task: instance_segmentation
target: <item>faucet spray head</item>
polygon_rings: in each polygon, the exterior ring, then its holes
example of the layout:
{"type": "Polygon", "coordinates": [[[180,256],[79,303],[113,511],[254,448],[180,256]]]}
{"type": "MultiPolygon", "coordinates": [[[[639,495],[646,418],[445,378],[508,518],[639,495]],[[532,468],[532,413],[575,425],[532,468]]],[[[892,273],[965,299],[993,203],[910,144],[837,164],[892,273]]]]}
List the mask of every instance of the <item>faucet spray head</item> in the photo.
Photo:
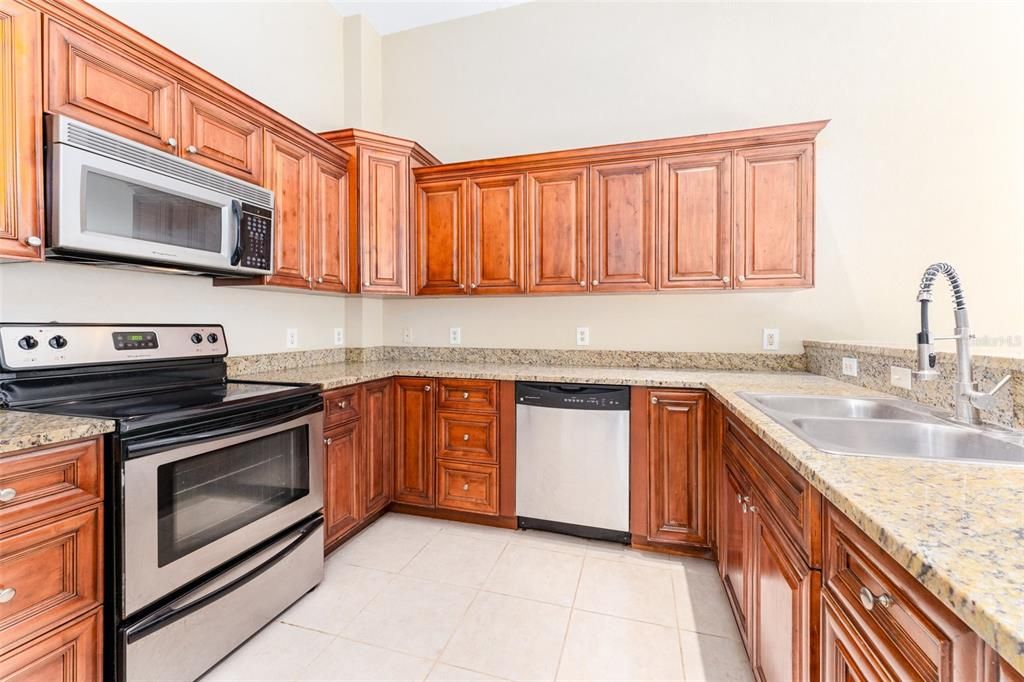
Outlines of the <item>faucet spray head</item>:
{"type": "Polygon", "coordinates": [[[917,335],[918,355],[918,369],[911,374],[916,380],[929,381],[939,378],[939,373],[935,369],[936,357],[933,351],[932,337],[929,327],[929,305],[932,299],[930,290],[922,289],[917,296],[921,306],[920,318],[921,322],[921,329],[917,335]]]}

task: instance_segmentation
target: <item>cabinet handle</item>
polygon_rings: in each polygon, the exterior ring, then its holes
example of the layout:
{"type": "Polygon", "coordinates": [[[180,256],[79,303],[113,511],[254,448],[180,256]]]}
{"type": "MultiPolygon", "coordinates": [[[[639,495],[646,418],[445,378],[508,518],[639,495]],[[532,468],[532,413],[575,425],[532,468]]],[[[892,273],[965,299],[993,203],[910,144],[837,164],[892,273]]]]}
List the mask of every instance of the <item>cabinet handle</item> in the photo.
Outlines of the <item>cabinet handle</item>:
{"type": "Polygon", "coordinates": [[[586,287],[586,282],[582,280],[579,283],[580,286],[582,287],[586,287]]]}
{"type": "Polygon", "coordinates": [[[171,137],[167,139],[166,143],[169,147],[174,148],[178,147],[177,146],[177,142],[176,138],[172,137],[171,137]]]}
{"type": "Polygon", "coordinates": [[[746,514],[748,510],[748,507],[746,503],[744,502],[742,505],[742,513],[746,514]]]}
{"type": "Polygon", "coordinates": [[[652,396],[651,399],[651,403],[653,404],[657,404],[659,401],[657,397],[656,396],[652,396]]]}
{"type": "Polygon", "coordinates": [[[745,282],[745,276],[741,275],[739,275],[738,278],[737,278],[740,283],[745,282]]]}
{"type": "Polygon", "coordinates": [[[757,508],[756,506],[751,504],[748,508],[750,512],[751,513],[755,513],[757,512],[757,508]]]}
{"type": "Polygon", "coordinates": [[[738,493],[737,494],[737,501],[738,503],[742,503],[742,495],[738,493]]]}
{"type": "Polygon", "coordinates": [[[12,500],[16,497],[17,493],[16,489],[12,488],[4,488],[0,490],[0,502],[8,502],[12,500]]]}
{"type": "Polygon", "coordinates": [[[593,279],[591,284],[594,286],[598,286],[599,282],[597,279],[593,279]]]}
{"type": "Polygon", "coordinates": [[[24,240],[27,245],[31,247],[38,247],[42,245],[42,240],[39,236],[31,235],[24,240]]]}
{"type": "Polygon", "coordinates": [[[476,284],[478,283],[471,283],[470,285],[471,289],[476,289],[478,285],[476,284]]]}
{"type": "Polygon", "coordinates": [[[463,441],[468,441],[469,439],[469,434],[467,433],[465,434],[463,434],[463,441]]]}
{"type": "Polygon", "coordinates": [[[861,587],[859,591],[860,600],[865,609],[869,611],[873,610],[875,603],[887,609],[895,602],[889,594],[883,594],[877,597],[866,587],[861,587]]]}
{"type": "Polygon", "coordinates": [[[428,384],[426,385],[425,385],[423,390],[426,392],[428,392],[431,390],[431,386],[428,384]]]}
{"type": "Polygon", "coordinates": [[[193,145],[189,145],[186,149],[187,153],[194,154],[198,151],[197,147],[193,145]]]}
{"type": "Polygon", "coordinates": [[[469,489],[469,485],[470,484],[467,483],[463,484],[462,489],[464,491],[468,491],[469,489]]]}
{"type": "Polygon", "coordinates": [[[367,281],[363,283],[364,288],[365,287],[369,287],[371,282],[367,281]]]}
{"type": "Polygon", "coordinates": [[[731,280],[729,276],[725,274],[722,278],[723,285],[728,285],[731,280]]]}
{"type": "Polygon", "coordinates": [[[324,444],[329,446],[331,445],[333,441],[331,437],[330,439],[329,437],[324,439],[324,444]]]}
{"type": "Polygon", "coordinates": [[[342,409],[347,409],[349,405],[348,401],[346,400],[342,400],[337,403],[338,407],[342,409]]]}
{"type": "Polygon", "coordinates": [[[317,282],[319,283],[323,283],[324,280],[322,276],[321,276],[317,278],[317,282]]]}
{"type": "Polygon", "coordinates": [[[463,392],[463,399],[468,399],[469,395],[469,393],[467,392],[463,392]]]}
{"type": "Polygon", "coordinates": [[[13,600],[16,595],[16,589],[12,587],[7,587],[0,590],[0,603],[7,603],[13,600]]]}

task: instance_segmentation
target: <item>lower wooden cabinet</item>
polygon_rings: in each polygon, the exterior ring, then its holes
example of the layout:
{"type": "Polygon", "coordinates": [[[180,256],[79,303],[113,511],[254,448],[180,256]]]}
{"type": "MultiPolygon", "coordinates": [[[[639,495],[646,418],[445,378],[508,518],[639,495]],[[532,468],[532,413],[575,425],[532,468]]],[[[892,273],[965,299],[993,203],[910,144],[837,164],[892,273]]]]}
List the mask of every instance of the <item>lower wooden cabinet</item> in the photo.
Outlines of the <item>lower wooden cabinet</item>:
{"type": "Polygon", "coordinates": [[[339,540],[360,523],[359,486],[359,463],[362,447],[360,422],[357,420],[327,432],[324,438],[324,462],[325,484],[324,489],[325,545],[331,545],[339,540]]]}
{"type": "Polygon", "coordinates": [[[744,476],[729,465],[723,465],[720,476],[721,485],[718,500],[718,566],[728,600],[733,611],[743,642],[749,642],[748,614],[749,610],[749,573],[747,569],[750,553],[752,529],[747,520],[749,500],[744,501],[749,485],[744,476]]]}
{"type": "Polygon", "coordinates": [[[434,397],[435,381],[431,379],[401,377],[395,379],[395,453],[394,470],[395,474],[393,499],[397,502],[422,506],[433,506],[435,501],[434,480],[434,397]]]}
{"type": "Polygon", "coordinates": [[[437,507],[493,515],[498,514],[498,466],[482,465],[459,462],[439,460],[437,464],[437,507]]]}
{"type": "Polygon", "coordinates": [[[0,678],[6,682],[89,681],[101,679],[103,647],[102,632],[102,609],[96,608],[85,616],[54,631],[20,648],[0,656],[0,678]]]}
{"type": "Polygon", "coordinates": [[[363,515],[368,516],[383,510],[391,501],[393,478],[392,474],[394,425],[393,380],[387,379],[366,384],[363,389],[363,402],[365,418],[368,427],[364,432],[364,454],[362,458],[360,479],[362,483],[360,497],[363,515]]]}

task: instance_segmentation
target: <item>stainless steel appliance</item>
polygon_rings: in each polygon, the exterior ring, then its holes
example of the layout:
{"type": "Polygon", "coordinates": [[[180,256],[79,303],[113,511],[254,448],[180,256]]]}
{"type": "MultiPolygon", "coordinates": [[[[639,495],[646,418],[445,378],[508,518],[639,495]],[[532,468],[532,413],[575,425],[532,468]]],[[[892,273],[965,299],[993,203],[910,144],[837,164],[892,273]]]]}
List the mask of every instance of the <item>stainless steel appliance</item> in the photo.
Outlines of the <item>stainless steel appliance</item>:
{"type": "Polygon", "coordinates": [[[0,404],[8,408],[114,420],[116,428],[106,441],[106,678],[120,680],[195,679],[315,585],[323,576],[323,469],[322,400],[317,386],[227,380],[224,330],[218,325],[144,325],[0,324],[0,404]]]}
{"type": "Polygon", "coordinates": [[[272,268],[274,209],[274,195],[269,190],[63,116],[47,116],[47,198],[48,253],[51,257],[181,270],[197,274],[248,275],[271,274],[272,268]]]}
{"type": "Polygon", "coordinates": [[[516,505],[520,528],[537,528],[587,537],[629,543],[629,389],[625,387],[577,384],[531,383],[518,382],[516,388],[516,505]]]}

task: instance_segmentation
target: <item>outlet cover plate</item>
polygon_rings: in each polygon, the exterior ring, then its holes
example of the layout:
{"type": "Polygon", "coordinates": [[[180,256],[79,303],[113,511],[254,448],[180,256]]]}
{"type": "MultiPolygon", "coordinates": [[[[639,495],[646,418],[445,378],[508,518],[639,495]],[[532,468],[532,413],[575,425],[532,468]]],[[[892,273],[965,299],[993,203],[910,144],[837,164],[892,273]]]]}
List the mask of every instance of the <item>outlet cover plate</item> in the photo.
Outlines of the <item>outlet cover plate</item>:
{"type": "Polygon", "coordinates": [[[590,332],[589,327],[576,327],[576,346],[586,346],[590,345],[590,332]]]}
{"type": "Polygon", "coordinates": [[[461,328],[457,327],[452,327],[449,331],[449,341],[451,345],[461,345],[461,328]]]}
{"type": "Polygon", "coordinates": [[[344,328],[338,327],[333,329],[333,336],[334,344],[339,346],[344,344],[344,328]]]}
{"type": "Polygon", "coordinates": [[[912,388],[912,374],[909,368],[890,366],[890,381],[891,385],[909,390],[912,388]]]}
{"type": "Polygon", "coordinates": [[[403,344],[411,344],[412,342],[413,336],[411,328],[402,328],[402,340],[403,344]]]}
{"type": "Polygon", "coordinates": [[[298,348],[298,328],[286,328],[286,348],[298,348]]]}
{"type": "Polygon", "coordinates": [[[857,358],[851,357],[842,357],[842,373],[847,376],[857,377],[859,371],[857,358]]]}
{"type": "Polygon", "coordinates": [[[779,350],[779,329],[775,328],[764,328],[763,331],[762,344],[763,350],[779,350]]]}

